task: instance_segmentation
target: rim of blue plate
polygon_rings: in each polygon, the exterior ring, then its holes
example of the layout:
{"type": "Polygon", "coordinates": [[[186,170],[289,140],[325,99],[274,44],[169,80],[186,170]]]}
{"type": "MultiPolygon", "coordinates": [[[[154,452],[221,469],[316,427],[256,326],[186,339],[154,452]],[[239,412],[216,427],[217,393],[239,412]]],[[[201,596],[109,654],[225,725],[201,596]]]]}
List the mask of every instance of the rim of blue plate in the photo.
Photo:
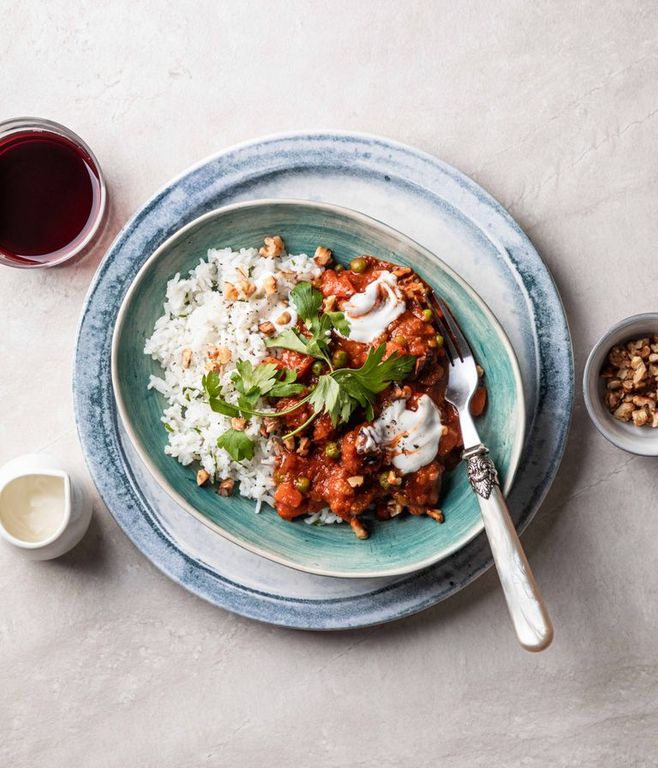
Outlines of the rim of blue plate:
{"type": "MultiPolygon", "coordinates": [[[[241,163],[268,162],[267,150],[278,154],[290,144],[306,145],[307,167],[311,167],[317,152],[336,153],[337,159],[326,168],[346,168],[339,151],[347,145],[361,159],[375,149],[387,156],[372,162],[365,174],[372,178],[392,172],[404,187],[410,185],[424,197],[442,199],[436,178],[465,191],[472,205],[491,213],[494,221],[487,236],[498,241],[528,300],[533,318],[548,304],[554,308],[550,333],[533,331],[537,349],[537,371],[545,376],[536,384],[537,404],[534,419],[528,430],[529,436],[538,420],[555,427],[550,447],[550,458],[542,476],[527,489],[523,507],[514,516],[518,531],[522,532],[535,515],[553,481],[563,455],[572,414],[574,393],[574,369],[571,337],[563,304],[551,273],[528,238],[508,212],[477,183],[439,158],[400,142],[380,136],[346,131],[298,131],[267,136],[237,144],[206,157],[168,182],[139,209],[117,235],[103,259],[88,290],[78,325],[73,373],[74,413],[84,456],[100,496],[127,537],[164,574],[207,602],[255,620],[297,629],[332,630],[376,625],[421,612],[465,587],[493,565],[484,534],[477,537],[445,562],[363,595],[317,600],[270,594],[232,581],[182,551],[155,519],[127,461],[118,433],[118,417],[109,388],[109,350],[108,323],[113,311],[103,301],[101,288],[116,289],[115,260],[152,211],[168,194],[206,169],[207,175],[225,160],[227,180],[225,195],[241,183],[229,176],[238,155],[241,163]],[[398,163],[402,170],[389,168],[389,162],[398,163]]],[[[272,163],[251,172],[251,179],[281,172],[286,167],[272,163]]],[[[532,446],[528,438],[525,449],[530,460],[537,460],[537,451],[545,453],[545,444],[532,446]]],[[[151,222],[150,237],[159,244],[168,235],[151,222]]],[[[130,278],[131,264],[123,253],[125,277],[130,278]]],[[[462,215],[473,218],[456,207],[462,215]]]]}
{"type": "Polygon", "coordinates": [[[145,260],[125,293],[117,314],[112,336],[111,373],[114,397],[122,424],[133,446],[144,464],[163,490],[184,509],[209,528],[230,541],[256,554],[283,565],[312,574],[340,578],[373,578],[398,576],[424,569],[444,560],[469,542],[483,531],[484,525],[481,516],[464,536],[430,558],[405,566],[377,571],[365,571],[357,573],[308,567],[246,542],[227,531],[196,509],[175,489],[153,461],[133,427],[119,386],[120,374],[117,368],[117,352],[126,315],[133,295],[138,289],[152,264],[177,241],[205,221],[235,210],[273,206],[301,206],[325,212],[332,212],[358,221],[409,244],[415,249],[431,258],[438,268],[451,277],[480,308],[497,334],[510,362],[515,383],[516,399],[515,407],[520,415],[503,488],[505,494],[509,493],[517,471],[524,444],[526,411],[521,374],[516,354],[502,326],[492,311],[471,285],[433,253],[423,246],[394,228],[375,218],[344,206],[289,198],[265,198],[225,205],[201,215],[174,232],[145,260]]]}

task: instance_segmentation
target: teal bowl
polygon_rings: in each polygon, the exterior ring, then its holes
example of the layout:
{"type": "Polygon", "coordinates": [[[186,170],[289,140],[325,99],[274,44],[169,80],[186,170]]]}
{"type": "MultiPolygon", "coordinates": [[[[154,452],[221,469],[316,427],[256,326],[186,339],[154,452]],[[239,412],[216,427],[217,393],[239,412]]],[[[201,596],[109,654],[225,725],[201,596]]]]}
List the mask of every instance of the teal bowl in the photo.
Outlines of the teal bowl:
{"type": "Polygon", "coordinates": [[[461,465],[446,477],[441,505],[446,521],[441,526],[429,517],[401,516],[386,522],[372,521],[370,538],[359,542],[348,525],[312,526],[301,521],[285,522],[268,505],[255,515],[253,501],[237,496],[222,498],[210,488],[196,486],[194,468],[185,467],[163,452],[168,439],[159,419],[166,402],[157,392],[147,390],[148,375],[160,373],[159,365],[143,353],[145,340],[151,335],[156,319],[161,315],[167,281],[178,272],[182,274],[195,267],[211,247],[260,247],[264,234],[280,233],[291,253],[312,253],[320,242],[332,248],[338,261],[345,263],[364,253],[415,269],[451,307],[486,374],[489,403],[485,413],[478,421],[479,431],[497,466],[505,493],[510,490],[524,440],[525,410],[520,373],[510,341],[488,307],[458,275],[422,246],[376,220],[356,212],[331,205],[289,200],[266,200],[233,205],[211,211],[182,228],[157,249],[140,270],[122,302],[114,331],[112,353],[112,379],[115,397],[123,425],[142,460],[164,490],[197,519],[234,543],[279,563],[308,572],[337,577],[381,577],[407,573],[427,567],[451,555],[484,529],[477,504],[461,465]]]}

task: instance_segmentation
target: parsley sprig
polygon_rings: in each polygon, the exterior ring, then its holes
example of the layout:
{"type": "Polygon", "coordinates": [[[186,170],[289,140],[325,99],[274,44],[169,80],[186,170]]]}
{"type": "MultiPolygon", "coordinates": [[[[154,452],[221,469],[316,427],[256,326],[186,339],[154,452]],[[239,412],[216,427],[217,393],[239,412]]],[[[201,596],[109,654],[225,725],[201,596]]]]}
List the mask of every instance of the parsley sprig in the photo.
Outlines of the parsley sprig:
{"type": "MultiPolygon", "coordinates": [[[[303,430],[316,418],[324,413],[328,414],[334,426],[348,422],[357,408],[362,406],[368,420],[373,420],[375,397],[393,382],[402,380],[410,374],[414,367],[416,360],[414,356],[395,353],[383,361],[386,347],[384,343],[377,348],[370,350],[364,365],[357,369],[345,368],[337,369],[319,377],[317,383],[308,394],[289,408],[281,411],[261,411],[254,407],[262,396],[279,397],[297,394],[306,387],[293,383],[296,375],[294,371],[284,371],[277,380],[274,364],[264,364],[254,367],[247,361],[239,361],[232,378],[236,388],[240,394],[237,405],[229,403],[221,397],[221,388],[218,375],[213,372],[205,375],[202,383],[212,410],[230,416],[257,416],[278,418],[297,410],[308,402],[312,407],[312,413],[305,422],[284,437],[293,436],[303,430]]],[[[242,432],[241,448],[236,447],[237,436],[226,437],[225,433],[218,439],[218,446],[227,450],[236,461],[253,457],[253,444],[251,455],[245,453],[244,440],[252,441],[242,432]]]]}
{"type": "Polygon", "coordinates": [[[301,282],[291,291],[290,296],[299,316],[304,322],[308,335],[304,335],[296,328],[290,328],[277,336],[266,340],[267,347],[284,348],[314,357],[323,361],[333,370],[329,352],[329,347],[331,331],[335,329],[344,336],[349,336],[349,324],[342,312],[327,312],[321,313],[321,308],[323,297],[321,292],[313,287],[310,283],[301,282]]]}
{"type": "Polygon", "coordinates": [[[286,368],[282,370],[272,363],[261,364],[254,367],[250,361],[238,360],[231,378],[239,395],[237,404],[230,403],[223,398],[219,374],[212,370],[202,377],[202,386],[212,410],[230,417],[266,416],[271,414],[258,410],[256,406],[262,397],[286,397],[301,393],[307,388],[303,385],[296,382],[297,372],[286,368]]]}
{"type": "Polygon", "coordinates": [[[364,408],[367,420],[371,421],[374,417],[374,406],[377,394],[383,391],[394,381],[401,381],[409,375],[415,366],[416,358],[411,355],[401,355],[396,352],[383,361],[386,345],[382,343],[377,349],[370,349],[364,365],[359,369],[341,368],[319,377],[317,384],[308,397],[309,402],[313,407],[313,414],[299,427],[285,436],[292,436],[301,431],[322,413],[328,414],[334,427],[341,423],[347,423],[356,409],[360,407],[364,408]]]}

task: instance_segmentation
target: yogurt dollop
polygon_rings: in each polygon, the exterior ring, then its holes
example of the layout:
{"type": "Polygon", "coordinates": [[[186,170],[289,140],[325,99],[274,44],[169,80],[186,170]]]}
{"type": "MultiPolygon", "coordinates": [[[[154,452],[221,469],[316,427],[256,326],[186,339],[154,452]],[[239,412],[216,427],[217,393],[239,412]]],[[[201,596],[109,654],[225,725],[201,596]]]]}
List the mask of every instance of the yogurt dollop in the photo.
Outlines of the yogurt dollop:
{"type": "Polygon", "coordinates": [[[397,286],[397,278],[391,272],[384,270],[368,285],[364,291],[353,295],[345,304],[343,311],[350,326],[349,340],[365,343],[369,343],[384,332],[388,326],[392,322],[406,310],[406,304],[397,286]]]}
{"type": "Polygon", "coordinates": [[[404,474],[412,473],[429,464],[437,455],[443,428],[438,408],[428,395],[422,395],[417,402],[417,407],[415,411],[406,408],[406,400],[398,400],[387,406],[372,424],[362,428],[359,435],[358,451],[362,453],[369,453],[385,449],[392,455],[392,464],[404,474]]]}

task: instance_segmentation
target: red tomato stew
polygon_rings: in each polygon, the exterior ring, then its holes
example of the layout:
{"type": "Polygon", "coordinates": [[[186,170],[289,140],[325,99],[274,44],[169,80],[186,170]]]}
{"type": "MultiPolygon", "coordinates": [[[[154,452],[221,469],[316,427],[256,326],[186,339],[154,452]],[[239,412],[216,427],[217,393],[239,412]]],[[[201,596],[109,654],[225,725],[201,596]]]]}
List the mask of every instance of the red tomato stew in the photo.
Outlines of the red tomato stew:
{"type": "MultiPolygon", "coordinates": [[[[327,268],[311,287],[322,296],[318,314],[340,313],[349,325],[349,334],[334,326],[327,332],[325,354],[313,356],[296,350],[277,348],[276,338],[269,342],[274,355],[263,362],[296,372],[296,382],[304,386],[298,393],[271,402],[280,418],[265,420],[264,431],[281,435],[274,470],[276,511],[287,521],[327,508],[351,525],[358,538],[368,538],[366,510],[373,510],[378,520],[388,520],[401,514],[428,515],[440,523],[445,519],[439,507],[443,473],[457,465],[463,447],[457,415],[445,398],[449,365],[429,287],[410,269],[366,256],[351,261],[350,268],[327,268]],[[341,411],[340,394],[326,378],[331,377],[361,402],[341,411]],[[388,382],[385,372],[388,362],[402,367],[405,373],[388,382]],[[322,383],[325,410],[318,414],[318,398],[309,399],[309,392],[317,391],[322,383]],[[353,387],[362,379],[377,392],[366,395],[353,387]],[[384,379],[372,382],[369,369],[384,379]]],[[[295,334],[308,344],[312,341],[313,327],[299,317],[295,334]]],[[[481,414],[486,405],[486,390],[482,384],[473,400],[473,415],[481,414]]]]}

